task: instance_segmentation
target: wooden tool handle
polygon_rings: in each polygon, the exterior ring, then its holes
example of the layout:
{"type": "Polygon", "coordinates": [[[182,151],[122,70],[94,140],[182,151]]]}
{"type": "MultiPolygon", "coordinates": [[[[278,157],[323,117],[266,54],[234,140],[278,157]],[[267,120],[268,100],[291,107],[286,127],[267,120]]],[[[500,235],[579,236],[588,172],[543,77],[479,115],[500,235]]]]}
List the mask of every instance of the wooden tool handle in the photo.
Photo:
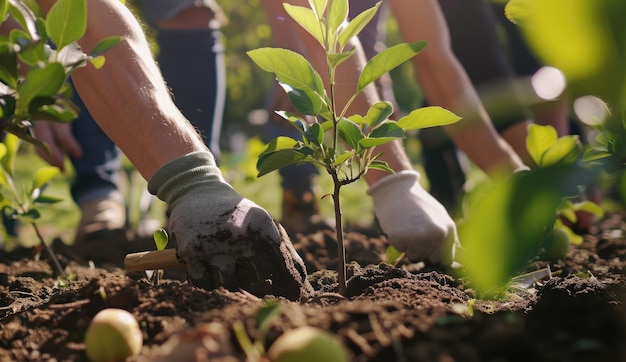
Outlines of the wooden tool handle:
{"type": "Polygon", "coordinates": [[[176,249],[166,249],[158,251],[160,250],[133,253],[126,255],[124,261],[125,269],[128,271],[141,271],[148,270],[171,269],[182,268],[186,265],[180,262],[179,262],[176,256],[176,249]]]}

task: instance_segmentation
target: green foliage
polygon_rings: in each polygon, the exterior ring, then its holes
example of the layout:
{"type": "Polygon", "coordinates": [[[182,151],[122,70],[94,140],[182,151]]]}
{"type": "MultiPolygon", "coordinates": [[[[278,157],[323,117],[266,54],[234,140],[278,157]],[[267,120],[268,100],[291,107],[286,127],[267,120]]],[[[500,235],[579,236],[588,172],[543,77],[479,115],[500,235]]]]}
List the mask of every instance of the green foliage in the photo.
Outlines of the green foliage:
{"type": "Polygon", "coordinates": [[[44,195],[43,192],[51,179],[59,173],[59,168],[51,166],[45,166],[34,170],[29,184],[25,185],[15,178],[15,162],[17,151],[19,144],[19,139],[14,135],[8,133],[4,143],[0,143],[0,190],[0,206],[7,216],[21,220],[28,223],[34,222],[41,216],[38,208],[56,203],[62,201],[62,199],[50,196],[44,195]]]}
{"type": "Polygon", "coordinates": [[[596,172],[580,162],[583,153],[581,144],[576,136],[557,137],[556,132],[551,126],[530,125],[526,145],[538,168],[499,180],[476,191],[469,197],[467,219],[459,226],[459,234],[464,246],[458,253],[458,261],[464,265],[464,271],[475,289],[484,295],[496,296],[503,291],[512,277],[523,270],[531,260],[542,253],[550,259],[563,257],[570,243],[580,243],[581,239],[556,217],[562,215],[572,222],[576,221],[575,211],[585,210],[598,214],[601,210],[589,202],[574,204],[568,200],[579,195],[581,186],[587,185],[597,177],[596,172]]]}
{"type": "Polygon", "coordinates": [[[32,136],[29,128],[33,120],[46,120],[60,122],[68,122],[76,118],[77,111],[71,100],[71,91],[67,81],[70,74],[76,69],[83,66],[89,61],[96,67],[104,65],[104,59],[101,54],[119,42],[122,37],[113,37],[104,39],[96,45],[91,53],[85,54],[76,42],[85,34],[87,21],[86,0],[59,0],[53,6],[45,19],[39,17],[21,0],[0,0],[0,14],[8,14],[19,26],[11,31],[8,36],[0,38],[0,106],[0,129],[12,134],[45,149],[46,145],[32,136]]]}
{"type": "MultiPolygon", "coordinates": [[[[374,16],[381,3],[361,13],[351,20],[347,19],[348,9],[348,0],[317,0],[309,2],[310,8],[283,4],[286,11],[296,22],[315,38],[325,52],[329,85],[327,90],[322,77],[306,58],[292,50],[275,48],[260,48],[247,52],[251,59],[262,69],[275,74],[278,82],[299,114],[283,111],[276,112],[291,124],[302,135],[302,141],[284,136],[270,142],[258,158],[257,168],[260,176],[289,165],[309,162],[324,168],[331,177],[334,184],[333,198],[335,205],[335,213],[339,256],[345,255],[339,195],[341,186],[357,181],[370,169],[393,172],[386,162],[380,159],[381,154],[374,151],[376,147],[405,137],[405,131],[457,122],[459,117],[439,107],[428,107],[411,113],[396,122],[387,118],[393,114],[393,105],[389,102],[380,102],[372,105],[365,115],[346,115],[349,106],[364,89],[377,79],[419,53],[425,47],[425,42],[401,43],[384,50],[368,61],[360,74],[354,93],[345,105],[338,105],[335,99],[335,79],[337,66],[355,55],[350,42],[374,16]],[[304,116],[313,116],[315,122],[308,124],[304,116]]],[[[340,257],[338,276],[340,293],[345,293],[345,260],[340,257]]]]}
{"type": "Polygon", "coordinates": [[[568,82],[568,90],[575,102],[586,96],[594,96],[606,104],[606,115],[596,120],[592,126],[599,132],[597,143],[588,149],[585,157],[586,161],[593,161],[605,158],[609,158],[618,165],[623,166],[626,161],[626,129],[624,125],[626,106],[626,66],[626,25],[621,17],[626,11],[626,2],[619,0],[596,1],[592,0],[555,0],[551,1],[533,0],[510,0],[506,7],[506,15],[517,24],[535,53],[548,65],[554,66],[564,73],[568,82]]]}
{"type": "Polygon", "coordinates": [[[169,238],[167,232],[163,229],[158,229],[154,231],[153,236],[157,250],[164,250],[169,242],[169,238]]]}
{"type": "Polygon", "coordinates": [[[65,277],[64,271],[55,255],[48,247],[36,224],[41,215],[39,208],[60,202],[62,199],[42,194],[50,180],[58,174],[60,170],[56,167],[46,166],[34,170],[30,182],[23,184],[15,176],[15,162],[19,144],[17,136],[9,133],[5,137],[4,143],[0,143],[0,208],[6,216],[32,225],[38,237],[41,246],[46,249],[55,269],[59,276],[65,277]]]}

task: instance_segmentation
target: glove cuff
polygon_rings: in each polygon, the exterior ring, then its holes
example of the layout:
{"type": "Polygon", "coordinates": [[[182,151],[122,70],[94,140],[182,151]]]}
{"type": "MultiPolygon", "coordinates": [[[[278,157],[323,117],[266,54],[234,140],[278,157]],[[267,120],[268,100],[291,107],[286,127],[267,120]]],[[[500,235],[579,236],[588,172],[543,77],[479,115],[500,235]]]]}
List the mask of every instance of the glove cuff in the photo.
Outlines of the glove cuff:
{"type": "Polygon", "coordinates": [[[170,205],[181,195],[185,193],[189,190],[199,185],[217,181],[226,184],[212,154],[205,151],[193,152],[173,160],[167,163],[155,172],[148,182],[148,191],[170,205]]]}
{"type": "Polygon", "coordinates": [[[420,175],[417,171],[411,170],[405,170],[389,175],[376,182],[367,189],[367,194],[371,196],[375,196],[381,190],[386,189],[391,186],[395,185],[399,183],[410,181],[412,185],[420,180],[420,175]]]}

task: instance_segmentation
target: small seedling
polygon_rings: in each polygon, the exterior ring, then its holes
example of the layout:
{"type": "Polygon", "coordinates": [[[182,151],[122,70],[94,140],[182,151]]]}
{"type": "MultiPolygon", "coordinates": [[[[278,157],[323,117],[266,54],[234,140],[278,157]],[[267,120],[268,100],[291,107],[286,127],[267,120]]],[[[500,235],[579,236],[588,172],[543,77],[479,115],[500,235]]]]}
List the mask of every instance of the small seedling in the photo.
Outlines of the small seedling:
{"type": "Polygon", "coordinates": [[[138,355],[143,345],[143,335],[137,321],[132,314],[125,310],[113,308],[107,308],[97,313],[92,320],[86,332],[85,339],[85,343],[86,353],[90,360],[96,362],[108,362],[125,361],[127,358],[138,355]]]}
{"type": "Polygon", "coordinates": [[[45,249],[52,263],[53,270],[61,277],[65,277],[65,273],[56,256],[45,241],[36,221],[41,215],[39,209],[59,202],[64,199],[48,196],[43,194],[48,182],[59,173],[59,168],[51,166],[47,166],[35,170],[29,186],[25,185],[15,180],[15,161],[20,142],[16,135],[7,134],[4,143],[0,143],[0,207],[8,217],[30,224],[33,228],[39,241],[39,248],[45,249]]]}
{"type": "Polygon", "coordinates": [[[353,94],[346,104],[337,104],[335,91],[336,73],[339,65],[355,55],[351,42],[372,18],[381,6],[381,2],[348,20],[348,0],[318,0],[309,2],[311,8],[282,4],[290,17],[316,39],[326,55],[326,73],[329,85],[327,90],[322,77],[303,55],[290,50],[277,48],[264,48],[252,50],[248,54],[256,64],[266,71],[273,73],[299,114],[283,111],[276,112],[298,130],[302,137],[302,141],[287,137],[279,137],[270,142],[258,158],[257,167],[260,176],[292,164],[312,163],[326,170],[334,184],[332,195],[334,206],[338,254],[338,276],[339,292],[344,295],[346,290],[346,264],[340,193],[342,187],[357,181],[371,169],[394,172],[380,157],[376,147],[405,137],[406,131],[435,126],[440,126],[457,122],[459,117],[439,107],[426,107],[415,110],[396,121],[388,119],[394,113],[391,102],[379,102],[371,106],[365,115],[348,115],[347,110],[362,91],[381,76],[418,54],[427,44],[423,41],[398,44],[381,52],[369,60],[361,72],[353,94]],[[305,120],[309,116],[315,120],[311,125],[305,120]]]}
{"type": "MultiPolygon", "coordinates": [[[[153,239],[155,243],[156,247],[158,251],[164,250],[167,246],[169,242],[169,237],[167,233],[164,229],[156,229],[153,234],[153,239]]],[[[154,286],[159,285],[161,275],[163,274],[163,270],[146,270],[146,274],[151,281],[154,286]]]]}

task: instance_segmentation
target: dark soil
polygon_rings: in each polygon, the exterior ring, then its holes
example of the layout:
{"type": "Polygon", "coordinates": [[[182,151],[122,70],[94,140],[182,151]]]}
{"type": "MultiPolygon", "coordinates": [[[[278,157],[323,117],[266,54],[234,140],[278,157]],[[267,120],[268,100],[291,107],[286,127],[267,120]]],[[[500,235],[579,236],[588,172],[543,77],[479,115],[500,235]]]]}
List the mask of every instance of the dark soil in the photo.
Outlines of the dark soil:
{"type": "MultiPolygon", "coordinates": [[[[625,307],[626,225],[624,215],[611,215],[592,227],[581,246],[573,246],[565,259],[553,263],[535,262],[528,271],[549,267],[555,275],[527,289],[518,289],[501,301],[478,300],[462,279],[422,265],[407,265],[397,268],[381,263],[385,254],[385,238],[360,232],[347,233],[350,281],[347,300],[335,296],[336,248],[333,233],[325,231],[292,239],[306,262],[312,284],[320,294],[317,298],[302,302],[291,302],[278,298],[282,309],[264,340],[267,347],[284,331],[303,325],[315,326],[332,332],[345,344],[353,361],[626,361],[625,307]]],[[[86,361],[83,338],[90,319],[101,309],[111,307],[127,309],[137,318],[144,333],[144,349],[133,361],[245,360],[245,356],[233,334],[233,322],[242,321],[252,339],[256,337],[255,317],[259,307],[277,297],[257,298],[247,293],[222,290],[207,291],[189,286],[180,271],[167,272],[159,286],[154,286],[140,273],[128,273],[105,262],[121,262],[126,252],[154,248],[138,241],[117,246],[110,240],[99,245],[95,240],[88,250],[72,250],[55,243],[72,281],[58,281],[42,254],[42,261],[34,261],[30,249],[0,253],[0,361],[59,360],[86,361]],[[95,265],[82,261],[87,254],[95,265]]]]}

